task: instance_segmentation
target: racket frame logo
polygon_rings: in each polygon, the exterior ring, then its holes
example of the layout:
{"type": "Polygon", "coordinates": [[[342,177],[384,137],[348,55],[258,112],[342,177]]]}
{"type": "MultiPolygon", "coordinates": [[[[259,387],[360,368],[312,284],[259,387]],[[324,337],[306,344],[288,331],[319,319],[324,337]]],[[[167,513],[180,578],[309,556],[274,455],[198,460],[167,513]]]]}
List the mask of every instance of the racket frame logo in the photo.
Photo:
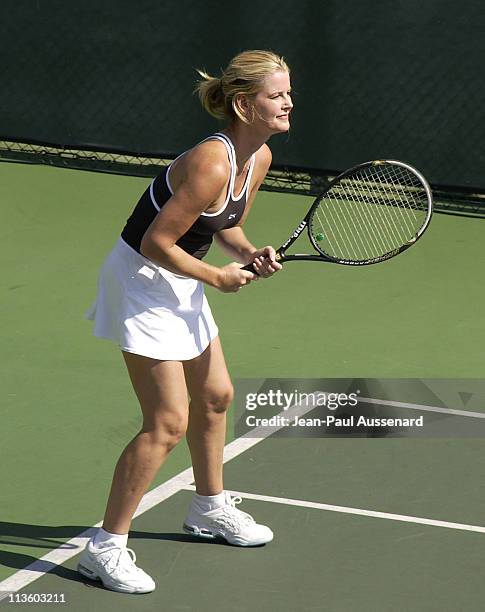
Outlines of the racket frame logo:
{"type": "Polygon", "coordinates": [[[304,229],[307,225],[307,221],[305,218],[298,226],[294,231],[292,234],[284,244],[278,249],[278,254],[283,255],[286,248],[292,244],[300,235],[304,229]]]}

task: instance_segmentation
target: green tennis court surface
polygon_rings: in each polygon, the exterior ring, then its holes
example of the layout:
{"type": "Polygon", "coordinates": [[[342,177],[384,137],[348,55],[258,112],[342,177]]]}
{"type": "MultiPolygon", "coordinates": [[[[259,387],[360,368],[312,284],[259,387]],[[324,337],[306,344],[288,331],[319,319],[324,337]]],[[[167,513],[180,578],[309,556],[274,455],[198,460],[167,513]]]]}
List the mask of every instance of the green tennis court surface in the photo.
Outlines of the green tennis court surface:
{"type": "MultiPolygon", "coordinates": [[[[158,588],[152,595],[128,596],[109,592],[77,577],[75,555],[46,574],[17,593],[64,593],[68,609],[212,610],[216,605],[230,611],[274,609],[351,611],[426,610],[481,610],[485,595],[482,574],[485,533],[463,529],[483,526],[482,439],[264,439],[226,463],[226,488],[253,495],[241,507],[272,527],[276,540],[263,548],[246,549],[195,541],[180,529],[191,494],[186,485],[134,520],[129,546],[135,549],[140,565],[155,578],[158,588]],[[448,526],[430,524],[416,519],[440,521],[448,526]],[[371,516],[372,511],[393,516],[371,516]]],[[[111,344],[94,338],[83,314],[94,298],[97,270],[147,181],[143,179],[4,163],[0,167],[3,330],[1,469],[2,490],[0,580],[8,578],[101,521],[115,460],[139,425],[138,408],[119,354],[111,344]]],[[[482,318],[482,220],[436,215],[426,236],[407,253],[386,263],[358,270],[334,265],[289,263],[274,280],[257,282],[233,296],[207,290],[219,327],[232,377],[483,378],[484,338],[482,318]]],[[[247,233],[256,244],[280,244],[308,207],[308,199],[261,193],[248,222],[247,233]]],[[[185,443],[178,446],[152,485],[156,487],[190,466],[185,443]]],[[[42,604],[42,609],[58,609],[60,604],[42,604]]],[[[4,609],[24,606],[2,601],[4,609]]],[[[209,261],[223,262],[216,251],[209,261]]]]}

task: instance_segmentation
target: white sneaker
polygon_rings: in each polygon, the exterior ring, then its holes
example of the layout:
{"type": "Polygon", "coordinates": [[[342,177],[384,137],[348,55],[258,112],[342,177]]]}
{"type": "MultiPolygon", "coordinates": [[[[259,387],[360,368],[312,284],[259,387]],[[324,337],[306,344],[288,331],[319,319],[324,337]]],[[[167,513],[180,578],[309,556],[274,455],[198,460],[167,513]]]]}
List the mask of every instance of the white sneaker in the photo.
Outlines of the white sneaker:
{"type": "Polygon", "coordinates": [[[201,512],[193,501],[190,507],[188,515],[183,525],[183,529],[186,533],[204,538],[212,539],[220,536],[231,544],[241,546],[255,546],[270,542],[273,538],[273,532],[266,526],[257,524],[252,516],[234,507],[243,500],[239,497],[231,498],[229,493],[225,491],[226,505],[207,512],[201,512]]]}
{"type": "Polygon", "coordinates": [[[136,555],[132,549],[120,547],[95,548],[90,540],[80,558],[77,568],[78,572],[84,576],[93,580],[100,580],[106,588],[114,591],[126,593],[147,593],[155,590],[155,583],[151,577],[135,565],[136,555]]]}

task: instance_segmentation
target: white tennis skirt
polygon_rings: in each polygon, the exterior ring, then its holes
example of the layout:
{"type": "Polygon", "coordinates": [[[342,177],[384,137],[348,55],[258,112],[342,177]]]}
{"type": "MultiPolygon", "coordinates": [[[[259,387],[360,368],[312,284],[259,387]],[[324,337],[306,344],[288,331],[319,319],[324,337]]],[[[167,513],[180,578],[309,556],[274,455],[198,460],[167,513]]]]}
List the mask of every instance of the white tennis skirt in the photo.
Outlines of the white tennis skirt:
{"type": "Polygon", "coordinates": [[[97,299],[85,317],[94,321],[94,336],[113,340],[125,351],[161,360],[190,360],[201,354],[219,333],[205,295],[203,284],[196,280],[170,272],[141,255],[119,238],[116,244],[104,262],[99,275],[97,299]]]}

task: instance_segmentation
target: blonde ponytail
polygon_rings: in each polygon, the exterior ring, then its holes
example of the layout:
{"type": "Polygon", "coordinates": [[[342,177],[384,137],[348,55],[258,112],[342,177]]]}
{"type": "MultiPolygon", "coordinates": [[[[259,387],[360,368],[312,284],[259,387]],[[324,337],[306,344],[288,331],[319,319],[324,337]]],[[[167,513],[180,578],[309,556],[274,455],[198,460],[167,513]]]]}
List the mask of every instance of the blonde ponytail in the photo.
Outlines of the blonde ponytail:
{"type": "Polygon", "coordinates": [[[201,77],[201,80],[197,83],[196,92],[198,93],[200,101],[204,109],[211,115],[218,119],[225,119],[227,116],[227,111],[225,97],[221,78],[212,77],[203,70],[196,70],[201,77]]]}

